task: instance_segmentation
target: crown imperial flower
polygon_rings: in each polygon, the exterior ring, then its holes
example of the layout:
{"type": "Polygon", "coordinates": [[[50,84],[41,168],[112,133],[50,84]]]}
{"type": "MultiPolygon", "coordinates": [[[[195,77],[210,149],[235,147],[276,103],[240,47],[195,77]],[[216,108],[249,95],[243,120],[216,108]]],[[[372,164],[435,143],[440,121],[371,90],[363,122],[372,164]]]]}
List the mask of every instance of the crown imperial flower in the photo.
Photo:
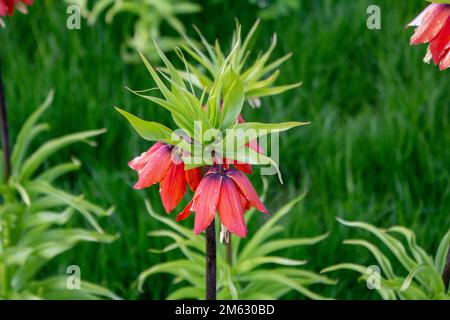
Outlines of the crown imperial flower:
{"type": "Polygon", "coordinates": [[[426,43],[429,43],[427,54],[424,61],[428,63],[432,60],[437,65],[439,65],[441,71],[450,68],[450,4],[441,4],[433,3],[426,8],[421,14],[408,25],[416,28],[415,32],[411,39],[411,44],[414,45],[426,43]]]}
{"type": "Polygon", "coordinates": [[[236,169],[221,170],[220,167],[212,167],[207,173],[200,183],[191,201],[181,213],[177,217],[177,221],[185,220],[192,212],[195,212],[194,232],[198,234],[204,231],[213,221],[218,211],[220,220],[226,229],[240,237],[246,237],[247,231],[244,218],[244,214],[250,207],[254,207],[259,211],[265,214],[269,213],[259,198],[251,183],[243,172],[236,169]]]}
{"type": "Polygon", "coordinates": [[[146,188],[160,182],[160,193],[164,208],[169,213],[176,207],[183,197],[186,192],[186,185],[189,184],[190,188],[195,191],[200,181],[201,175],[201,169],[198,168],[185,171],[184,163],[182,162],[180,154],[176,147],[163,143],[157,142],[147,151],[130,161],[128,164],[131,168],[137,171],[139,178],[134,187],[137,190],[146,188]]]}
{"type": "Polygon", "coordinates": [[[5,16],[12,16],[16,8],[22,11],[26,12],[26,7],[23,5],[27,5],[31,6],[33,4],[33,0],[0,0],[0,17],[5,16]]]}
{"type": "MultiPolygon", "coordinates": [[[[264,96],[277,94],[298,87],[300,84],[272,87],[278,72],[270,76],[274,69],[289,57],[287,56],[267,65],[267,61],[276,44],[275,37],[270,48],[264,55],[259,57],[248,70],[259,70],[254,78],[243,68],[246,60],[244,56],[249,42],[257,26],[257,23],[242,43],[238,25],[233,47],[227,58],[217,46],[215,54],[224,58],[217,59],[210,81],[202,87],[202,95],[198,96],[199,91],[194,90],[195,77],[201,77],[196,68],[190,69],[191,65],[183,58],[187,72],[177,70],[161,50],[155,42],[155,46],[166,68],[155,69],[142,54],[142,60],[161,93],[163,98],[143,94],[149,90],[139,91],[129,90],[141,97],[154,103],[171,113],[174,127],[169,127],[157,122],[144,120],[119,108],[116,108],[129,122],[140,136],[147,141],[156,142],[150,149],[129,162],[129,166],[138,172],[138,181],[133,188],[143,189],[159,183],[162,202],[165,209],[169,214],[184,197],[188,184],[194,193],[193,198],[176,219],[180,221],[195,213],[194,232],[199,234],[212,225],[217,213],[225,233],[230,232],[244,238],[248,232],[243,214],[252,207],[263,213],[269,214],[246,175],[252,173],[252,167],[272,165],[281,180],[281,174],[277,163],[265,153],[258,143],[260,138],[308,124],[303,122],[265,123],[245,122],[242,116],[242,111],[245,104],[264,96]]],[[[208,58],[196,47],[192,49],[184,48],[190,55],[198,51],[198,57],[208,58]]]]}

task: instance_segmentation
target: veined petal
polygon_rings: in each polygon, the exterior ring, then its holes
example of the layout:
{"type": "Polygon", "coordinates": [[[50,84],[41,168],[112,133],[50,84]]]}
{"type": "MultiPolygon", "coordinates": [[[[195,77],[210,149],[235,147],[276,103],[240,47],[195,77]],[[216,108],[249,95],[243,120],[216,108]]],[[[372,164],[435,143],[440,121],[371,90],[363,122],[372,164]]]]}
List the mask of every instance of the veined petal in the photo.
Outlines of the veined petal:
{"type": "Polygon", "coordinates": [[[148,151],[142,153],[141,155],[128,162],[129,167],[139,172],[139,171],[143,169],[147,163],[150,156],[160,148],[164,146],[165,146],[165,144],[160,142],[156,142],[148,151]]]}
{"type": "Polygon", "coordinates": [[[5,3],[5,5],[7,9],[7,15],[11,16],[12,15],[13,15],[15,9],[16,1],[17,0],[8,0],[4,1],[5,3]]]}
{"type": "Polygon", "coordinates": [[[204,177],[200,183],[194,196],[193,202],[192,209],[195,213],[194,232],[198,234],[205,230],[209,226],[213,220],[216,214],[218,201],[219,199],[221,186],[223,177],[219,174],[213,173],[204,177]]]}
{"type": "Polygon", "coordinates": [[[194,169],[186,170],[185,173],[186,178],[191,190],[195,192],[201,180],[202,169],[200,168],[196,168],[194,169]]]}
{"type": "Polygon", "coordinates": [[[241,202],[242,205],[244,209],[244,211],[248,211],[250,209],[251,205],[249,201],[247,199],[242,193],[242,192],[239,191],[241,202]]]}
{"type": "Polygon", "coordinates": [[[422,23],[416,30],[411,40],[412,45],[429,42],[437,36],[444,26],[447,20],[450,15],[450,5],[438,4],[431,7],[423,17],[422,23]]]}
{"type": "Polygon", "coordinates": [[[440,64],[440,70],[443,71],[449,68],[450,68],[450,50],[448,50],[447,53],[441,61],[440,64]]]}
{"type": "MultiPolygon", "coordinates": [[[[431,41],[430,46],[430,50],[435,64],[438,64],[442,58],[446,55],[448,46],[449,46],[450,42],[450,14],[447,20],[447,21],[441,30],[441,32],[431,41]]],[[[450,5],[449,7],[449,13],[450,11],[450,5]]]]}
{"type": "Polygon", "coordinates": [[[185,175],[184,164],[183,163],[179,164],[172,164],[170,168],[165,176],[162,180],[160,184],[160,193],[163,205],[167,213],[169,213],[176,207],[183,197],[186,191],[186,179],[185,175]]]}
{"type": "Polygon", "coordinates": [[[0,17],[7,15],[8,10],[7,9],[6,5],[5,4],[2,0],[0,0],[0,17]]]}
{"type": "Polygon", "coordinates": [[[220,193],[220,197],[218,205],[218,209],[221,222],[229,231],[235,234],[240,237],[246,237],[247,233],[247,229],[245,224],[244,215],[244,208],[241,201],[241,197],[240,193],[237,188],[232,179],[225,176],[223,179],[221,188],[220,193]]]}
{"type": "Polygon", "coordinates": [[[418,27],[422,25],[424,21],[424,19],[430,11],[434,9],[433,7],[437,5],[437,4],[432,3],[434,4],[430,4],[427,8],[422,11],[420,15],[416,17],[413,21],[408,24],[407,27],[418,27]]]}
{"type": "Polygon", "coordinates": [[[171,149],[169,145],[164,145],[147,156],[144,156],[141,160],[132,165],[139,168],[138,173],[139,178],[138,181],[134,187],[136,189],[141,189],[146,188],[161,181],[167,173],[170,167],[173,163],[171,159],[171,149]],[[145,165],[142,167],[143,163],[145,165]]]}
{"type": "Polygon", "coordinates": [[[265,214],[269,214],[268,210],[265,207],[259,198],[251,183],[244,173],[238,170],[230,169],[225,172],[226,176],[230,177],[238,187],[242,193],[253,207],[254,207],[259,211],[265,214]]]}

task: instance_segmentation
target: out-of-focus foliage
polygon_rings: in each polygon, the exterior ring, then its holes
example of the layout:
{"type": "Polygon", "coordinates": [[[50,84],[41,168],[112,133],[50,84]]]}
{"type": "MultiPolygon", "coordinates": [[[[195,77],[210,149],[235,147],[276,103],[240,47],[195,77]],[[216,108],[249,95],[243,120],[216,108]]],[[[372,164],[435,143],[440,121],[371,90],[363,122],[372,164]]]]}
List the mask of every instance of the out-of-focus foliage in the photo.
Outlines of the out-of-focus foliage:
{"type": "MultiPolygon", "coordinates": [[[[270,20],[285,17],[293,13],[298,11],[301,7],[301,0],[248,0],[248,3],[255,7],[258,11],[258,16],[265,20],[270,20]]],[[[229,0],[210,0],[215,4],[223,3],[229,0]]]]}
{"type": "Polygon", "coordinates": [[[259,19],[253,26],[243,41],[241,38],[241,28],[238,22],[232,40],[231,49],[229,54],[224,53],[218,40],[213,44],[209,43],[202,34],[198,28],[196,30],[201,40],[201,45],[185,36],[187,45],[183,45],[183,49],[194,59],[195,64],[187,62],[188,69],[190,73],[184,72],[184,79],[192,79],[193,83],[203,90],[209,91],[213,85],[214,79],[218,78],[225,62],[229,62],[232,68],[242,83],[247,101],[253,106],[260,107],[260,97],[276,95],[300,86],[301,83],[279,86],[273,86],[280,74],[278,67],[291,57],[291,53],[270,62],[271,55],[277,44],[277,37],[274,33],[272,40],[271,45],[267,51],[259,54],[255,60],[251,62],[250,52],[249,48],[253,40],[253,37],[259,25],[259,19]]]}
{"type": "MultiPolygon", "coordinates": [[[[277,251],[307,245],[313,245],[325,239],[327,234],[312,238],[277,238],[276,236],[282,234],[285,228],[277,223],[293,209],[296,204],[304,198],[304,193],[278,210],[256,233],[249,235],[246,239],[232,238],[232,267],[227,262],[225,245],[219,245],[217,255],[217,299],[257,299],[265,300],[278,299],[293,291],[297,292],[311,299],[328,299],[313,291],[310,287],[316,284],[333,285],[335,281],[311,271],[299,268],[308,261],[290,259],[275,255],[277,251]]],[[[166,299],[204,299],[205,293],[205,240],[203,235],[195,236],[191,229],[186,228],[168,218],[156,214],[147,200],[146,205],[151,216],[171,228],[171,230],[158,230],[149,232],[149,236],[156,238],[169,238],[172,242],[163,249],[152,249],[152,253],[164,254],[176,250],[181,250],[184,258],[155,265],[141,273],[138,279],[138,286],[141,291],[147,279],[159,274],[169,274],[175,277],[174,282],[181,285],[178,289],[172,292],[166,299]]],[[[247,225],[251,220],[254,214],[253,209],[246,214],[247,225]]]]}
{"type": "Polygon", "coordinates": [[[394,300],[398,299],[407,300],[450,300],[449,290],[445,286],[442,276],[445,267],[450,244],[450,229],[440,243],[434,258],[421,247],[417,245],[415,233],[405,227],[397,226],[386,229],[381,229],[363,222],[350,222],[338,219],[343,225],[368,231],[382,242],[390,251],[388,256],[377,245],[362,239],[353,239],[344,241],[345,244],[364,247],[374,256],[382,273],[379,279],[379,288],[376,288],[377,281],[372,273],[368,272],[368,267],[352,263],[343,263],[326,268],[323,272],[329,272],[342,269],[355,271],[361,274],[360,280],[368,281],[372,275],[373,284],[382,298],[386,300],[394,300]],[[406,244],[399,239],[392,235],[397,235],[405,240],[406,244]],[[392,255],[396,259],[389,259],[392,255]],[[403,274],[400,273],[403,268],[403,274]]]}
{"type": "Polygon", "coordinates": [[[260,8],[259,15],[262,19],[275,19],[284,17],[290,14],[299,10],[300,9],[301,1],[299,0],[249,0],[249,3],[257,5],[260,8]]]}
{"type": "MultiPolygon", "coordinates": [[[[105,233],[97,222],[97,217],[105,217],[112,214],[112,210],[105,210],[97,205],[84,199],[83,195],[74,195],[55,186],[54,181],[64,175],[79,169],[81,164],[77,159],[40,170],[49,157],[65,147],[78,142],[92,143],[89,139],[102,134],[105,130],[86,131],[68,135],[47,141],[33,151],[30,146],[38,135],[49,129],[46,123],[38,123],[39,119],[53,101],[53,91],[46,100],[26,121],[18,134],[11,157],[12,173],[6,184],[2,175],[0,187],[1,194],[0,207],[0,298],[5,299],[92,299],[105,298],[118,299],[116,295],[107,289],[82,280],[80,289],[74,289],[66,284],[77,285],[75,279],[69,279],[67,274],[45,278],[40,275],[40,271],[50,260],[71,249],[80,242],[94,242],[111,243],[116,237],[105,233]],[[71,218],[77,213],[81,214],[92,228],[89,229],[74,227],[71,218]]],[[[1,159],[0,169],[4,166],[1,159]]]]}
{"type": "Polygon", "coordinates": [[[90,25],[94,24],[98,19],[100,15],[105,14],[105,21],[111,24],[116,15],[124,13],[132,15],[136,17],[136,21],[134,25],[134,34],[126,40],[122,47],[122,53],[123,59],[127,62],[138,62],[139,58],[136,52],[143,52],[153,61],[158,61],[159,57],[153,45],[153,40],[157,40],[161,48],[164,52],[169,51],[182,44],[183,40],[176,35],[185,31],[184,23],[177,17],[181,15],[192,14],[201,11],[201,6],[188,0],[93,0],[91,9],[88,0],[65,0],[70,4],[74,4],[80,6],[83,16],[86,17],[90,25]],[[163,23],[169,25],[174,31],[174,37],[163,33],[162,28],[163,23]]]}

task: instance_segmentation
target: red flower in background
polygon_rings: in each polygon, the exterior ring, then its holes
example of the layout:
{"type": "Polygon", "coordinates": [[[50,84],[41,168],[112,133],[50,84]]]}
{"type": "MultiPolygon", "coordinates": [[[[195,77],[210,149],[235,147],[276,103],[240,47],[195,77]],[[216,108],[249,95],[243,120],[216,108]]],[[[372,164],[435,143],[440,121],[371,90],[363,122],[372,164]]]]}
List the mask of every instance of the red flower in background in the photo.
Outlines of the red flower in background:
{"type": "Polygon", "coordinates": [[[138,189],[144,189],[160,182],[160,194],[165,210],[169,213],[176,207],[183,197],[186,191],[186,184],[189,184],[190,188],[195,191],[201,180],[201,169],[199,168],[185,171],[184,163],[182,161],[180,152],[173,146],[159,142],[156,142],[148,151],[143,153],[128,163],[130,167],[138,172],[139,179],[133,188],[138,189]]]}
{"type": "Polygon", "coordinates": [[[413,21],[407,26],[413,26],[417,27],[413,36],[411,39],[411,44],[414,45],[425,43],[429,43],[428,53],[425,58],[425,62],[429,63],[432,59],[436,65],[439,64],[441,72],[442,71],[450,67],[450,4],[431,4],[413,21]]]}
{"type": "Polygon", "coordinates": [[[244,217],[244,212],[251,207],[255,207],[260,212],[268,214],[267,210],[260,200],[251,183],[243,172],[236,169],[229,169],[222,172],[214,166],[207,173],[200,183],[191,201],[181,213],[177,216],[177,222],[185,219],[193,212],[195,212],[194,232],[198,234],[205,230],[212,222],[218,210],[221,223],[226,227],[226,229],[240,237],[245,237],[247,233],[244,217]]]}
{"type": "Polygon", "coordinates": [[[13,14],[16,7],[20,10],[22,5],[23,7],[21,8],[25,8],[23,5],[29,5],[29,6],[33,4],[33,0],[0,0],[0,17],[5,16],[10,16],[13,14]]]}

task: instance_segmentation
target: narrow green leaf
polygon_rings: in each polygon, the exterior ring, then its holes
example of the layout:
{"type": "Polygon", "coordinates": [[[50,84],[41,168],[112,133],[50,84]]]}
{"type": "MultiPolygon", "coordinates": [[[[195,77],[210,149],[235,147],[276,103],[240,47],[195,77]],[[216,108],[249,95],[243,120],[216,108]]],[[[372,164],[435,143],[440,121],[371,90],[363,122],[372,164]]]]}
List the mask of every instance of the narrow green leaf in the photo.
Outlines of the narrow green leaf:
{"type": "Polygon", "coordinates": [[[450,228],[449,230],[445,235],[441,241],[439,245],[438,249],[436,253],[435,260],[434,264],[437,271],[441,274],[443,274],[445,268],[446,262],[449,257],[447,257],[450,247],[450,228]]]}
{"type": "Polygon", "coordinates": [[[270,87],[266,87],[254,89],[247,92],[246,97],[247,99],[258,98],[269,96],[277,95],[285,92],[299,87],[302,86],[302,82],[294,84],[280,86],[270,87]]]}
{"type": "Polygon", "coordinates": [[[123,110],[116,107],[116,110],[125,117],[140,136],[144,139],[150,141],[158,141],[163,142],[169,144],[173,144],[173,131],[163,125],[156,122],[152,122],[143,120],[123,110]]]}
{"type": "Polygon", "coordinates": [[[33,139],[35,137],[41,132],[49,128],[47,125],[42,125],[35,127],[37,122],[45,111],[46,111],[53,101],[55,91],[51,90],[48,95],[45,101],[32,113],[22,127],[19,133],[11,155],[11,162],[13,167],[14,173],[17,173],[20,167],[29,145],[33,139]]]}
{"type": "Polygon", "coordinates": [[[81,132],[68,135],[58,138],[49,141],[43,145],[36,151],[25,161],[23,166],[20,171],[19,177],[21,182],[30,178],[46,159],[54,153],[63,148],[74,143],[83,142],[87,139],[97,136],[106,132],[106,130],[102,129],[101,130],[97,130],[81,132]]]}
{"type": "Polygon", "coordinates": [[[307,192],[303,192],[303,193],[289,202],[281,208],[272,216],[270,220],[265,223],[250,239],[243,249],[240,255],[240,259],[245,260],[263,243],[268,239],[268,232],[273,229],[275,225],[278,221],[289,213],[294,207],[296,205],[305,198],[307,192]]]}
{"type": "Polygon", "coordinates": [[[235,124],[236,120],[240,113],[241,113],[245,98],[244,88],[240,80],[235,72],[231,68],[228,75],[225,79],[223,87],[224,97],[221,115],[221,129],[223,130],[228,128],[235,124]]]}

